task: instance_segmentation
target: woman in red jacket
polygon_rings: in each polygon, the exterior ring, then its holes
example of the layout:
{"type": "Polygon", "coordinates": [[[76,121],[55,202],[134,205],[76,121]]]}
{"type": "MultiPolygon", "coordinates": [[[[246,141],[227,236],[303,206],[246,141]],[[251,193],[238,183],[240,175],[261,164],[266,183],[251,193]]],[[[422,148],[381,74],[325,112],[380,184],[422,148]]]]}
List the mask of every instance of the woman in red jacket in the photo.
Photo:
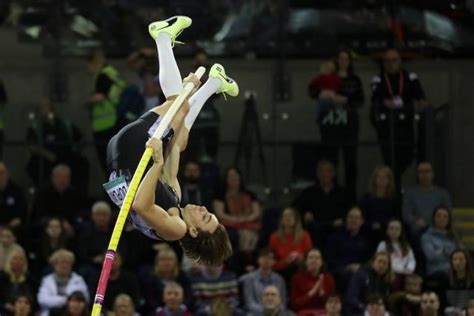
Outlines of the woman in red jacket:
{"type": "Polygon", "coordinates": [[[270,236],[269,247],[275,255],[274,271],[280,272],[287,282],[291,276],[302,264],[306,254],[312,247],[312,243],[309,233],[303,229],[299,214],[295,209],[288,207],[282,213],[278,230],[270,236]]]}
{"type": "Polygon", "coordinates": [[[294,311],[299,311],[305,309],[323,309],[328,298],[335,294],[336,290],[334,277],[329,273],[325,272],[324,265],[321,253],[318,249],[312,248],[307,254],[305,263],[306,269],[295,274],[291,280],[291,306],[294,311]]]}

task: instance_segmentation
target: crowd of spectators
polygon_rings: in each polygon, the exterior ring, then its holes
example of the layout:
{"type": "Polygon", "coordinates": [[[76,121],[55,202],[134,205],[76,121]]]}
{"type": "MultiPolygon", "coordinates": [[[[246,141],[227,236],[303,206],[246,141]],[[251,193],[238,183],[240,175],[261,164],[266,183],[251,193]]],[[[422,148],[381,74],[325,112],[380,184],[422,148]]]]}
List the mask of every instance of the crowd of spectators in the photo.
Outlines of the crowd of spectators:
{"type": "MultiPolygon", "coordinates": [[[[342,203],[344,188],[338,187],[341,199],[327,199],[321,205],[321,196],[330,195],[332,191],[323,189],[334,177],[334,164],[324,159],[315,168],[316,187],[321,194],[309,194],[316,189],[311,187],[300,193],[292,204],[279,210],[269,209],[246,188],[237,169],[232,167],[225,174],[221,188],[209,193],[216,214],[227,227],[234,244],[234,256],[220,267],[199,266],[185,258],[176,244],[157,243],[145,237],[127,225],[111,271],[104,307],[105,312],[118,314],[139,313],[143,315],[225,315],[226,310],[235,315],[259,315],[271,310],[277,315],[318,315],[324,312],[329,315],[382,315],[387,312],[397,315],[432,315],[425,310],[435,309],[454,315],[471,305],[470,300],[474,295],[474,279],[469,252],[463,249],[451,227],[450,207],[442,204],[436,206],[423,202],[429,192],[436,198],[439,192],[450,203],[449,194],[444,190],[422,180],[425,171],[419,172],[418,179],[427,189],[406,188],[403,198],[394,192],[394,177],[389,167],[376,167],[367,193],[360,196],[359,206],[353,206],[347,201],[342,203]],[[407,233],[410,227],[402,214],[413,214],[413,199],[422,210],[433,207],[424,227],[420,227],[418,234],[407,233]],[[258,226],[265,211],[280,219],[272,229],[267,225],[258,226]],[[340,209],[339,213],[328,219],[327,211],[340,209]]],[[[37,192],[30,208],[21,190],[9,176],[7,166],[2,162],[0,168],[2,207],[0,239],[0,306],[2,313],[14,315],[36,311],[44,315],[84,315],[90,307],[116,214],[107,201],[90,201],[71,190],[69,166],[59,165],[51,170],[50,185],[37,192]]],[[[186,178],[192,178],[190,192],[204,192],[206,185],[203,181],[199,163],[190,162],[185,169],[186,178]]],[[[417,169],[431,169],[431,163],[420,162],[417,169]]],[[[196,194],[190,194],[189,198],[202,198],[196,194]]]]}
{"type": "MultiPolygon", "coordinates": [[[[317,120],[326,149],[325,156],[314,165],[314,184],[295,195],[292,203],[271,208],[247,187],[239,168],[231,167],[223,171],[220,180],[218,165],[209,162],[216,156],[214,146],[195,160],[187,158],[181,169],[183,202],[204,205],[214,212],[229,233],[234,253],[230,260],[218,267],[200,266],[185,257],[177,243],[156,242],[142,235],[127,223],[111,271],[103,310],[110,315],[352,315],[462,315],[463,310],[474,316],[474,274],[471,268],[471,256],[463,247],[452,227],[452,202],[448,191],[435,185],[433,165],[407,151],[407,144],[412,147],[414,131],[410,121],[416,108],[428,107],[417,75],[402,68],[400,54],[393,49],[385,53],[384,70],[373,79],[372,118],[381,143],[381,150],[385,165],[374,168],[366,191],[357,196],[357,173],[358,109],[363,103],[362,82],[356,74],[349,53],[341,52],[334,62],[325,63],[319,75],[310,82],[309,92],[317,101],[317,120]],[[406,168],[417,157],[417,186],[402,188],[401,176],[406,168]],[[337,180],[339,149],[344,161],[344,181],[337,180]],[[403,143],[386,146],[393,136],[403,143]],[[263,222],[264,217],[274,221],[263,222]]],[[[36,189],[30,204],[26,199],[25,190],[16,184],[4,162],[0,160],[0,315],[85,315],[89,312],[117,212],[107,200],[90,197],[83,176],[89,171],[77,146],[81,136],[74,125],[58,117],[49,99],[42,99],[28,133],[31,157],[28,170],[36,189]]],[[[89,60],[90,67],[97,76],[95,91],[89,98],[89,109],[103,105],[114,89],[111,76],[119,75],[107,65],[103,55],[96,53],[89,60]]],[[[152,75],[144,70],[139,91],[142,110],[162,97],[152,75]]],[[[116,124],[96,125],[97,154],[104,165],[104,135],[117,129],[116,124]]],[[[113,118],[120,125],[131,119],[129,115],[113,118]]],[[[120,99],[115,99],[111,107],[120,106],[120,99]]],[[[147,70],[143,63],[138,69],[147,70]]],[[[136,56],[129,62],[136,64],[136,56]]]]}

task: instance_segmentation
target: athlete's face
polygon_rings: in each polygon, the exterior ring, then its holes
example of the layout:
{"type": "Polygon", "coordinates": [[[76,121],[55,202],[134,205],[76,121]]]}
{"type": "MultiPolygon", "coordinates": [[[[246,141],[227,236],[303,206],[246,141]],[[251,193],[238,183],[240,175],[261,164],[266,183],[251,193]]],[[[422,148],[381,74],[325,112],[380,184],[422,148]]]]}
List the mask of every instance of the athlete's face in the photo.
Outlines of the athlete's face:
{"type": "Polygon", "coordinates": [[[191,204],[187,204],[183,211],[188,215],[189,223],[194,228],[213,233],[216,229],[219,223],[215,215],[209,212],[206,207],[191,204]]]}

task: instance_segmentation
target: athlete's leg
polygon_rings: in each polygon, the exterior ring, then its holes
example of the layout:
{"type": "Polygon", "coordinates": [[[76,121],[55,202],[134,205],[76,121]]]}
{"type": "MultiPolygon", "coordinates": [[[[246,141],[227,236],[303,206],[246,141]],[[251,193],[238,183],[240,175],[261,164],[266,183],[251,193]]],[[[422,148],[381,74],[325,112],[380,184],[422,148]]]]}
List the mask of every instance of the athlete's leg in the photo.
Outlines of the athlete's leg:
{"type": "Polygon", "coordinates": [[[169,146],[169,154],[165,160],[163,168],[163,181],[170,185],[180,194],[179,183],[177,178],[179,167],[180,153],[186,148],[190,130],[205,102],[215,93],[226,93],[235,97],[238,93],[238,86],[236,82],[226,76],[224,68],[220,64],[216,64],[211,67],[208,79],[205,84],[194,93],[189,100],[189,110],[187,113],[182,110],[181,115],[185,114],[184,120],[180,117],[174,122],[180,125],[174,127],[175,134],[169,146]]]}
{"type": "Polygon", "coordinates": [[[190,18],[183,16],[177,16],[164,21],[160,21],[149,24],[149,33],[155,41],[158,49],[159,69],[159,76],[161,88],[166,98],[172,97],[177,95],[181,92],[183,88],[181,75],[173,52],[172,45],[175,41],[176,37],[186,28],[190,26],[192,22],[190,18]]]}
{"type": "MultiPolygon", "coordinates": [[[[214,94],[225,93],[231,96],[237,96],[239,92],[238,86],[236,82],[226,75],[224,67],[219,64],[215,64],[210,68],[209,77],[205,84],[195,93],[193,94],[189,100],[190,109],[185,118],[185,126],[189,133],[189,131],[197,118],[202,108],[209,98],[214,94]]],[[[185,146],[180,146],[184,150],[185,146]]]]}

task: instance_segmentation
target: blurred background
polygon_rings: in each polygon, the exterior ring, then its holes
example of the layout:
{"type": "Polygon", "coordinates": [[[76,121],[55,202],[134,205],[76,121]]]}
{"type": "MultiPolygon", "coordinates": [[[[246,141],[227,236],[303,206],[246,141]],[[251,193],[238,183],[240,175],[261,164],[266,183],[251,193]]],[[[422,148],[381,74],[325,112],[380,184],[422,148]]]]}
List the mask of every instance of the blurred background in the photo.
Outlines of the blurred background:
{"type": "MultiPolygon", "coordinates": [[[[56,0],[1,0],[0,8],[0,143],[5,182],[12,181],[17,187],[15,195],[3,187],[1,191],[0,225],[12,228],[39,280],[46,272],[47,256],[37,251],[51,218],[59,218],[71,242],[92,243],[100,239],[95,250],[85,254],[73,247],[52,247],[71,249],[77,256],[76,266],[93,296],[101,250],[105,250],[113,218],[99,237],[93,234],[95,223],[91,211],[98,201],[108,201],[102,186],[108,179],[103,152],[109,135],[95,125],[90,112],[91,96],[96,93],[108,94],[111,86],[117,85],[122,93],[114,102],[116,125],[107,127],[112,133],[145,112],[154,101],[157,105],[164,100],[157,75],[159,71],[155,43],[146,30],[149,23],[176,15],[187,15],[193,19],[193,25],[179,36],[174,51],[183,77],[202,64],[208,68],[215,62],[223,64],[228,74],[238,82],[241,93],[237,98],[214,97],[205,105],[191,134],[189,146],[182,159],[182,182],[194,195],[188,201],[206,205],[212,211],[222,206],[228,212],[229,179],[236,176],[259,206],[259,239],[249,249],[239,244],[245,237],[236,233],[234,248],[245,255],[240,263],[235,257],[227,267],[239,276],[257,266],[258,250],[269,246],[269,237],[278,227],[281,211],[290,206],[298,210],[315,246],[322,249],[323,258],[333,255],[327,252],[325,236],[342,229],[343,224],[326,225],[343,218],[352,205],[359,205],[366,220],[364,226],[375,247],[385,234],[389,217],[401,218],[419,264],[416,273],[434,278],[420,237],[430,225],[433,208],[441,205],[449,211],[459,246],[470,251],[474,245],[474,202],[471,194],[474,183],[474,123],[474,94],[472,88],[474,68],[474,0],[342,0],[338,1],[240,0],[135,0],[66,1],[56,0]],[[388,166],[393,188],[393,203],[385,215],[372,214],[365,195],[376,187],[377,166],[388,166]],[[427,198],[418,196],[415,189],[435,187],[443,191],[427,198]],[[98,79],[107,65],[111,68],[104,91],[98,79]],[[427,181],[422,174],[427,167],[430,174],[427,181]],[[424,216],[424,225],[413,224],[424,216]],[[199,198],[195,194],[199,182],[199,198]]],[[[124,263],[129,270],[141,267],[142,259],[151,264],[158,248],[151,240],[146,251],[136,253],[128,249],[141,238],[134,235],[124,240],[124,263]]],[[[445,307],[467,308],[467,299],[457,307],[439,283],[426,288],[435,290],[445,307]]],[[[144,314],[155,312],[158,302],[149,303],[144,293],[141,298],[133,297],[137,310],[144,314]]],[[[342,284],[351,280],[346,276],[337,285],[345,310],[349,312],[355,303],[346,303],[342,284]]],[[[292,271],[284,271],[289,296],[292,271]]],[[[387,304],[388,294],[379,293],[387,304]]],[[[118,212],[110,205],[112,218],[118,212]]],[[[374,211],[386,207],[375,204],[374,211]]],[[[246,310],[241,296],[240,308],[246,310]]],[[[368,296],[360,301],[368,305],[368,296]]]]}

